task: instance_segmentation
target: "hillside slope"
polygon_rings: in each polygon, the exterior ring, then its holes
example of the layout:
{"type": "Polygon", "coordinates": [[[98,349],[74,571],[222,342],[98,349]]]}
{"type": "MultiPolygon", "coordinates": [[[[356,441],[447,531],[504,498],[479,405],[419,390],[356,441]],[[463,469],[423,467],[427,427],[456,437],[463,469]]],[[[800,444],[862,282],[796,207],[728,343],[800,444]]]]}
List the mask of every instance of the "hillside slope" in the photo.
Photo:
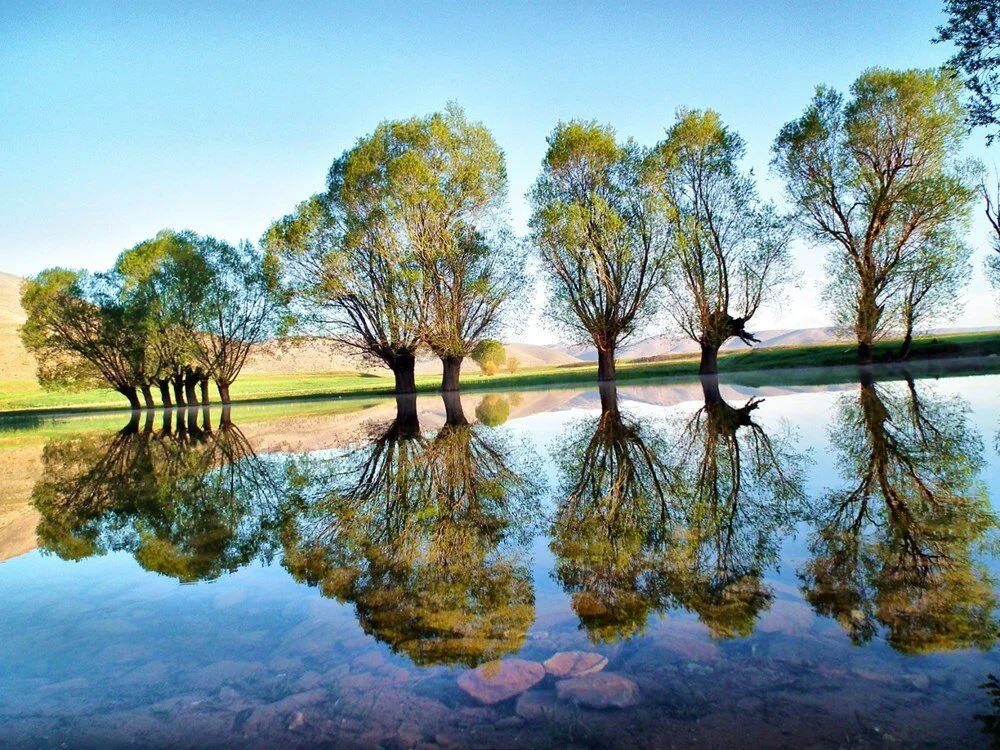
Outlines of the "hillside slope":
{"type": "Polygon", "coordinates": [[[35,365],[34,360],[23,347],[17,329],[25,322],[25,315],[20,303],[20,289],[22,281],[21,277],[0,272],[0,381],[31,381],[35,379],[35,365]]]}

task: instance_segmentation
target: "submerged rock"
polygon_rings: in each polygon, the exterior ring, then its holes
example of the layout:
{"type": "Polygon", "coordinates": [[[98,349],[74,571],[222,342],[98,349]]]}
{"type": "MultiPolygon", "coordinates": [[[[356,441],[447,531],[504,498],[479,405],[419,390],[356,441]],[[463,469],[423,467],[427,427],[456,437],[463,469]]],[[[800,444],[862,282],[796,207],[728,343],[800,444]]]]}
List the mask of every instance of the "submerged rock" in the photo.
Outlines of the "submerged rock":
{"type": "Polygon", "coordinates": [[[458,686],[466,693],[480,702],[487,705],[500,702],[524,692],[543,679],[546,670],[540,663],[519,659],[508,659],[501,661],[484,664],[462,675],[458,680],[458,686]]]}
{"type": "Polygon", "coordinates": [[[636,684],[629,679],[613,673],[600,672],[560,681],[555,685],[558,699],[572,702],[592,708],[624,708],[636,704],[639,699],[639,690],[636,684]]]}
{"type": "Polygon", "coordinates": [[[608,658],[593,652],[567,651],[557,653],[543,663],[546,672],[560,678],[581,676],[601,671],[608,664],[608,658]]]}
{"type": "Polygon", "coordinates": [[[554,691],[548,690],[525,692],[518,698],[514,712],[523,719],[534,720],[553,715],[556,709],[556,695],[554,691]]]}

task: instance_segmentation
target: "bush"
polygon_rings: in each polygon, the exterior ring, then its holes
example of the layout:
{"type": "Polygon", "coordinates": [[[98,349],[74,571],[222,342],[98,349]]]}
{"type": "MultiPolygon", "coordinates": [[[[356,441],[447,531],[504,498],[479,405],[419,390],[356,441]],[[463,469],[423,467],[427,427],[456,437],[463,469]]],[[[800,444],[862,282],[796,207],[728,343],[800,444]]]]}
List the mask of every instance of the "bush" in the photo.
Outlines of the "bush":
{"type": "Polygon", "coordinates": [[[495,366],[494,372],[506,362],[506,353],[502,343],[494,339],[482,339],[472,351],[471,357],[480,367],[485,372],[488,364],[491,363],[495,366]]]}
{"type": "Polygon", "coordinates": [[[495,375],[498,371],[498,366],[495,362],[487,361],[481,365],[482,372],[487,376],[491,376],[495,375]]]}

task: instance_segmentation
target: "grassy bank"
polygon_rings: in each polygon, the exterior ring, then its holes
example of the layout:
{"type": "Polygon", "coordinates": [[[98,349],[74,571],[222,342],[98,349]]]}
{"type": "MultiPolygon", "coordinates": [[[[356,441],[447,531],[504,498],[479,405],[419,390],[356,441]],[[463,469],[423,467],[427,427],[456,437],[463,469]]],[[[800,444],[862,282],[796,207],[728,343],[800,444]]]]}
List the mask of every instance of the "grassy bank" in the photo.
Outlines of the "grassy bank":
{"type": "MultiPolygon", "coordinates": [[[[393,393],[392,377],[345,372],[332,372],[303,375],[249,375],[241,377],[231,388],[234,401],[243,402],[393,393]]],[[[823,344],[795,347],[732,351],[719,355],[720,373],[756,372],[851,366],[855,361],[855,347],[843,344],[823,344]]],[[[73,393],[44,391],[33,383],[0,383],[0,414],[37,411],[95,410],[112,408],[127,408],[121,396],[111,390],[93,390],[73,393]]],[[[527,369],[512,375],[483,376],[470,361],[462,376],[462,386],[467,390],[527,388],[567,384],[588,384],[596,381],[596,363],[589,363],[527,369]]],[[[1000,334],[991,332],[935,336],[915,340],[910,361],[935,361],[1000,357],[1000,334]]],[[[618,364],[618,380],[622,382],[673,375],[697,374],[698,358],[688,354],[624,362],[618,364]]],[[[899,342],[890,340],[876,344],[874,356],[878,363],[893,363],[899,350],[899,342]]],[[[440,376],[417,377],[418,392],[431,392],[439,389],[440,376]]]]}

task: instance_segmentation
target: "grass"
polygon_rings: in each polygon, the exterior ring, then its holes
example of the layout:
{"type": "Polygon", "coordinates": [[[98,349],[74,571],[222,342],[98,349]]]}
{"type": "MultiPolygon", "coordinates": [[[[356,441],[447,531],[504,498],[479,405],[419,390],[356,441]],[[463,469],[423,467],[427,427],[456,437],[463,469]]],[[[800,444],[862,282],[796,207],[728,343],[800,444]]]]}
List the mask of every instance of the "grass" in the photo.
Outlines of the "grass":
{"type": "MultiPolygon", "coordinates": [[[[394,386],[392,377],[339,371],[304,375],[247,375],[238,379],[231,389],[234,402],[247,402],[346,396],[391,394],[394,386]]],[[[763,373],[767,371],[846,367],[855,363],[855,347],[839,343],[777,348],[737,350],[719,354],[720,373],[763,373]]],[[[0,415],[128,408],[119,394],[109,390],[94,390],[72,393],[43,391],[35,383],[22,382],[0,382],[0,415]]],[[[505,374],[488,377],[476,371],[471,363],[461,376],[465,390],[518,389],[557,385],[588,384],[596,381],[596,363],[576,363],[569,365],[526,369],[513,375],[505,374]]],[[[1000,369],[1000,360],[983,362],[982,358],[1000,357],[1000,332],[932,336],[914,341],[910,360],[982,360],[971,369],[1000,369]]],[[[697,373],[698,358],[689,354],[619,362],[617,372],[618,382],[697,373]]],[[[899,349],[899,341],[888,340],[875,345],[874,356],[877,363],[893,364],[899,349]]],[[[434,392],[440,386],[440,376],[417,376],[417,391],[434,392]]]]}

